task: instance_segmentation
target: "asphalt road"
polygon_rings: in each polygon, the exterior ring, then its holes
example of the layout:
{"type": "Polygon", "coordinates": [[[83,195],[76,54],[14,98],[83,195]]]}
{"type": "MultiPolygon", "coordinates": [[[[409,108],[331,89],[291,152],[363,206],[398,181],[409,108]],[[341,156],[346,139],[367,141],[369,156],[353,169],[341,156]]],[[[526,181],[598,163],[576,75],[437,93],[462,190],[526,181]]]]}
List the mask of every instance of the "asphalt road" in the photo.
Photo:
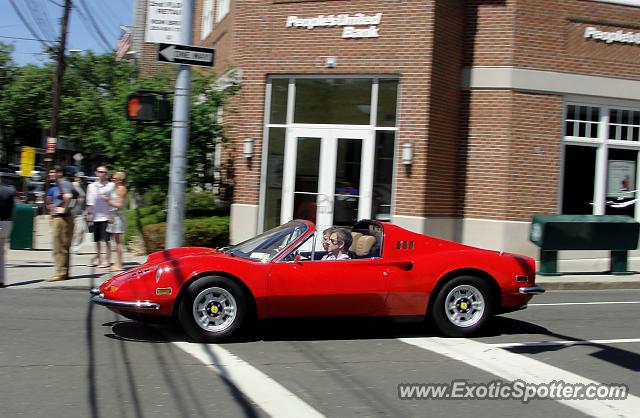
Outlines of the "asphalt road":
{"type": "Polygon", "coordinates": [[[102,307],[89,305],[86,291],[51,289],[10,289],[0,289],[0,415],[4,417],[26,416],[81,417],[213,417],[310,416],[353,417],[524,416],[529,417],[638,416],[640,389],[640,290],[556,291],[536,297],[529,309],[496,318],[484,335],[473,339],[442,339],[421,324],[372,320],[283,320],[263,322],[252,339],[241,343],[217,345],[190,344],[178,326],[151,326],[123,319],[102,307]],[[424,399],[400,400],[399,383],[445,383],[463,380],[476,384],[507,384],[515,379],[528,383],[549,383],[553,380],[627,385],[631,395],[625,400],[610,401],[530,400],[424,399]]]}

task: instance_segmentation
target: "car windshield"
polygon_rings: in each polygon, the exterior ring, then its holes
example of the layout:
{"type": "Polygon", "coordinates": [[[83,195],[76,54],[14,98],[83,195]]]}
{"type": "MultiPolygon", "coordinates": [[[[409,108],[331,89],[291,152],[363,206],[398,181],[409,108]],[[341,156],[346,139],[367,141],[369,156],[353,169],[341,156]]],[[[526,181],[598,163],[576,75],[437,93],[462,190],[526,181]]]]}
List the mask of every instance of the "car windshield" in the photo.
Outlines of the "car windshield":
{"type": "Polygon", "coordinates": [[[255,260],[265,262],[269,261],[277,256],[291,244],[308,231],[309,227],[306,223],[298,221],[292,221],[267,231],[255,237],[234,246],[224,248],[220,251],[236,256],[255,260]]]}

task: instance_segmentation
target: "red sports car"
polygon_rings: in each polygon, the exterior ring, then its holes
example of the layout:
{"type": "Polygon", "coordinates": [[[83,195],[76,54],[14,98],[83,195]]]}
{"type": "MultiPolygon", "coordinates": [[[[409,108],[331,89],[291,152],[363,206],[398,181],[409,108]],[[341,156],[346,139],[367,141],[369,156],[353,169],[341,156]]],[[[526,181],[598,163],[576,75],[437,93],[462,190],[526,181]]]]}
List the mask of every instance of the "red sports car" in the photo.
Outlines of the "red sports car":
{"type": "Polygon", "coordinates": [[[467,336],[479,330],[491,315],[525,308],[533,295],[545,291],[535,284],[535,261],[528,257],[476,248],[411,232],[395,225],[368,220],[360,221],[351,229],[352,243],[349,248],[350,260],[321,260],[326,253],[321,246],[322,234],[310,221],[294,220],[234,246],[217,249],[198,247],[183,247],[152,253],[144,264],[110,278],[97,289],[92,289],[92,302],[103,305],[128,318],[145,321],[175,318],[192,338],[200,341],[219,342],[236,336],[254,319],[285,317],[372,316],[427,316],[446,336],[467,336]]]}

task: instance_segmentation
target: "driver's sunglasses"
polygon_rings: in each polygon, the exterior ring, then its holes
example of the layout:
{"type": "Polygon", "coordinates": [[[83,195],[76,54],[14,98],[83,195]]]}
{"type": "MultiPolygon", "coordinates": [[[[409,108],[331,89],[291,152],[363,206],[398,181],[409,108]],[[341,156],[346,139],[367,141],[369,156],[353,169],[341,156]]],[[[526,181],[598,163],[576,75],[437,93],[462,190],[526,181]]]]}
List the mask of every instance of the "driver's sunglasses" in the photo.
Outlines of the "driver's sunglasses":
{"type": "Polygon", "coordinates": [[[335,245],[339,245],[338,244],[343,242],[343,241],[331,239],[328,240],[335,245]]]}

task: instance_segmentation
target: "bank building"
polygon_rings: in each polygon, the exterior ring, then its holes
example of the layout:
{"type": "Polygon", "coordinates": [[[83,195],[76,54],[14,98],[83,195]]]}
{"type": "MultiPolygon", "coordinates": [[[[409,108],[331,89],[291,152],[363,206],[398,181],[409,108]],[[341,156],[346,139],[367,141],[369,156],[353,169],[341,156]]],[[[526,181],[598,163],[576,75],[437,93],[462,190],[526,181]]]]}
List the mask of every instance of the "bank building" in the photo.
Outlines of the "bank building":
{"type": "MultiPolygon", "coordinates": [[[[537,256],[538,249],[528,241],[532,214],[624,214],[640,219],[635,191],[638,187],[640,136],[640,0],[388,0],[384,1],[304,0],[194,0],[193,44],[216,49],[215,73],[242,86],[222,116],[231,142],[221,159],[232,159],[234,190],[231,211],[231,241],[240,241],[293,218],[311,219],[320,226],[349,225],[356,219],[369,218],[394,223],[414,231],[476,246],[537,256]]],[[[145,43],[139,34],[134,42],[143,66],[151,66],[157,54],[157,45],[145,43]]],[[[146,1],[138,0],[135,27],[145,26],[146,1]]],[[[583,255],[568,253],[563,258],[583,255]]]]}

